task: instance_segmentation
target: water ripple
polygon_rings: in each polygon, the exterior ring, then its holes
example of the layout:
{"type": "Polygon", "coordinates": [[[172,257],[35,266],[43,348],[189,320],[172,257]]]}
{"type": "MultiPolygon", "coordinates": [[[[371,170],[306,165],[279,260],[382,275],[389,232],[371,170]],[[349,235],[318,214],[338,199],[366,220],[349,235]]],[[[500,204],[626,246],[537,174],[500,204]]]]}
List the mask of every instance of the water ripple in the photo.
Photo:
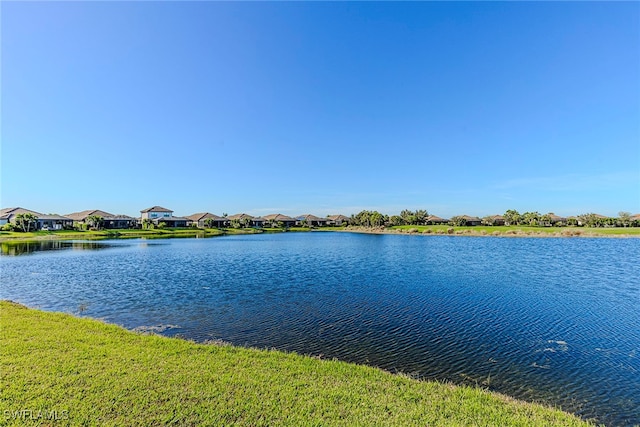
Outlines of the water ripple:
{"type": "Polygon", "coordinates": [[[403,372],[418,378],[442,380],[485,387],[527,400],[550,404],[609,425],[632,425],[640,420],[640,239],[525,239],[375,236],[334,233],[286,234],[158,241],[151,245],[141,241],[101,242],[107,250],[61,250],[33,253],[19,257],[0,256],[3,283],[0,296],[44,309],[65,311],[104,319],[130,328],[143,327],[168,335],[177,335],[201,341],[221,341],[248,346],[279,349],[373,365],[394,372],[403,372]]]}

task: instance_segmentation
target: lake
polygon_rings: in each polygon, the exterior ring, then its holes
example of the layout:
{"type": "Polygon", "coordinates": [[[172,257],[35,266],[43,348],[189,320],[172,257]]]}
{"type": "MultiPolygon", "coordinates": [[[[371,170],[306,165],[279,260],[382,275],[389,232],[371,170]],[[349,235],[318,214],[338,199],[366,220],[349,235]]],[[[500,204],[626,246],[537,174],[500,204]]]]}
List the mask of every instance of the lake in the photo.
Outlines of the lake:
{"type": "Polygon", "coordinates": [[[442,236],[410,236],[312,232],[231,236],[203,239],[108,240],[96,242],[40,242],[20,245],[2,244],[0,298],[13,300],[32,307],[90,316],[138,330],[144,330],[201,341],[225,340],[237,345],[277,349],[371,365],[420,378],[480,386],[528,401],[544,402],[608,425],[640,425],[640,239],[578,238],[509,238],[442,236]]]}

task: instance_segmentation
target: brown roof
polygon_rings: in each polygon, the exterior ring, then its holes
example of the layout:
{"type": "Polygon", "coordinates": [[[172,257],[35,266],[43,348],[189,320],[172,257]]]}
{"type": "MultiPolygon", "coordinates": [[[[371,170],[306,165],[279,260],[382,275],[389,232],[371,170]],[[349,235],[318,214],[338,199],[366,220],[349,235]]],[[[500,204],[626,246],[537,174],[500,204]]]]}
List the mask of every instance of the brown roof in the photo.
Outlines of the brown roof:
{"type": "Polygon", "coordinates": [[[339,214],[337,215],[332,215],[328,216],[328,219],[335,221],[339,220],[346,221],[344,220],[349,220],[350,218],[344,215],[339,214]]]}
{"type": "Polygon", "coordinates": [[[629,218],[632,220],[640,220],[640,213],[638,214],[633,215],[629,218]]]}
{"type": "Polygon", "coordinates": [[[55,214],[48,214],[44,215],[38,215],[38,219],[51,220],[60,220],[71,221],[72,219],[65,216],[63,216],[55,214]]]}
{"type": "Polygon", "coordinates": [[[185,217],[193,221],[199,221],[207,219],[212,219],[216,221],[222,221],[226,219],[218,216],[214,214],[208,213],[196,213],[185,217]]]}
{"type": "Polygon", "coordinates": [[[140,211],[141,213],[152,212],[166,212],[173,213],[173,211],[159,206],[154,206],[140,211]]]}
{"type": "Polygon", "coordinates": [[[14,207],[16,208],[5,208],[1,210],[0,211],[0,218],[7,218],[11,216],[16,215],[23,213],[30,213],[35,215],[39,217],[43,215],[41,213],[23,208],[19,207],[14,207]]]}
{"type": "Polygon", "coordinates": [[[256,219],[252,216],[245,213],[240,213],[238,214],[232,215],[227,218],[230,220],[239,220],[248,219],[252,220],[256,219]]]}
{"type": "Polygon", "coordinates": [[[310,221],[326,221],[329,219],[325,218],[321,218],[311,214],[304,214],[297,217],[295,218],[299,220],[310,221]]]}
{"type": "Polygon", "coordinates": [[[446,221],[446,220],[440,217],[433,215],[431,215],[427,217],[426,221],[437,222],[442,222],[446,221]]]}
{"type": "Polygon", "coordinates": [[[109,217],[114,217],[114,215],[110,213],[104,211],[98,210],[84,210],[86,211],[77,212],[65,215],[67,217],[76,221],[84,221],[88,216],[95,215],[100,216],[104,218],[109,217]]]}
{"type": "Polygon", "coordinates": [[[171,216],[172,217],[168,217],[164,218],[165,217],[158,218],[154,218],[153,221],[164,222],[184,221],[188,221],[189,219],[185,217],[171,216]]]}
{"type": "Polygon", "coordinates": [[[553,213],[549,213],[547,214],[552,221],[563,221],[567,219],[563,217],[561,217],[553,213]]]}
{"type": "Polygon", "coordinates": [[[481,219],[477,217],[473,217],[466,215],[462,215],[458,217],[464,219],[467,221],[481,221],[481,219]]]}
{"type": "Polygon", "coordinates": [[[263,217],[265,220],[272,221],[295,221],[294,219],[285,215],[279,214],[270,214],[272,215],[267,215],[263,217]]]}
{"type": "Polygon", "coordinates": [[[103,219],[108,220],[135,220],[136,218],[127,215],[121,214],[117,214],[115,215],[114,215],[103,217],[103,219]]]}

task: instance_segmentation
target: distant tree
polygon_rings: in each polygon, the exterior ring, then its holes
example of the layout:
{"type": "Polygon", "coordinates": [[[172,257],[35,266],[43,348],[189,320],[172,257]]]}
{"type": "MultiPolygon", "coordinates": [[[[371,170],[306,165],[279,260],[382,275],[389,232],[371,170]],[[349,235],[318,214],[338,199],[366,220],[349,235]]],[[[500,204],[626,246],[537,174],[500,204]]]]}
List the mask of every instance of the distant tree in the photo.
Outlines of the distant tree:
{"type": "Polygon", "coordinates": [[[545,226],[551,226],[551,215],[549,214],[545,214],[540,217],[540,225],[545,226]]]}
{"type": "Polygon", "coordinates": [[[455,226],[465,226],[467,222],[466,219],[460,216],[454,216],[449,220],[449,224],[455,226]]]}
{"type": "Polygon", "coordinates": [[[428,216],[429,216],[427,211],[425,210],[416,210],[414,213],[415,220],[415,224],[418,225],[426,225],[427,220],[428,216]]]}
{"type": "Polygon", "coordinates": [[[400,216],[403,220],[405,224],[410,225],[415,224],[416,218],[414,213],[410,210],[404,209],[406,210],[404,210],[400,212],[400,216]]]}
{"type": "Polygon", "coordinates": [[[245,217],[241,219],[240,220],[240,225],[244,228],[249,228],[252,224],[252,220],[249,218],[245,217]]]}
{"type": "Polygon", "coordinates": [[[231,220],[230,224],[232,228],[237,228],[235,229],[241,228],[241,224],[239,219],[236,218],[231,220]]]}
{"type": "Polygon", "coordinates": [[[404,224],[404,223],[403,219],[399,216],[398,215],[394,215],[389,218],[389,225],[394,226],[399,226],[404,224]]]}
{"type": "Polygon", "coordinates": [[[23,213],[16,215],[15,223],[17,228],[22,230],[24,232],[30,232],[31,228],[36,226],[38,217],[34,214],[26,212],[28,213],[23,213]]]}
{"type": "Polygon", "coordinates": [[[370,222],[371,226],[381,226],[384,224],[385,216],[380,213],[376,211],[375,211],[370,214],[370,222]]]}
{"type": "Polygon", "coordinates": [[[618,214],[618,222],[619,222],[621,226],[626,227],[630,226],[631,222],[631,214],[630,212],[620,211],[618,214]]]}
{"type": "Polygon", "coordinates": [[[206,228],[215,228],[213,227],[214,223],[214,219],[212,218],[207,218],[204,220],[204,224],[206,228]]]}
{"type": "Polygon", "coordinates": [[[167,224],[166,222],[160,222],[158,225],[158,229],[162,229],[166,228],[167,224]]]}
{"type": "Polygon", "coordinates": [[[537,212],[526,212],[522,214],[522,218],[521,222],[526,225],[531,226],[536,226],[539,224],[540,218],[540,214],[537,212]]]}
{"type": "Polygon", "coordinates": [[[104,218],[102,216],[96,215],[89,215],[85,220],[85,221],[90,228],[100,229],[102,226],[104,218]]]}
{"type": "Polygon", "coordinates": [[[509,226],[510,225],[517,225],[519,224],[521,220],[521,216],[517,210],[507,210],[503,216],[504,216],[505,221],[505,225],[509,226]]]}
{"type": "Polygon", "coordinates": [[[491,226],[495,225],[495,218],[492,216],[486,216],[482,218],[482,224],[486,226],[491,226]]]}
{"type": "Polygon", "coordinates": [[[596,214],[592,213],[586,213],[588,214],[583,214],[578,216],[578,219],[583,226],[590,227],[599,227],[603,225],[603,222],[596,214]]]}
{"type": "Polygon", "coordinates": [[[151,219],[147,218],[145,218],[144,220],[143,218],[142,225],[143,229],[149,229],[153,228],[153,222],[151,219]]]}
{"type": "Polygon", "coordinates": [[[567,218],[566,224],[569,226],[577,226],[578,224],[578,219],[574,217],[570,217],[572,218],[567,218]]]}
{"type": "Polygon", "coordinates": [[[352,215],[350,223],[357,226],[367,227],[380,226],[384,225],[388,221],[388,217],[376,211],[370,211],[364,210],[355,215],[352,215]]]}

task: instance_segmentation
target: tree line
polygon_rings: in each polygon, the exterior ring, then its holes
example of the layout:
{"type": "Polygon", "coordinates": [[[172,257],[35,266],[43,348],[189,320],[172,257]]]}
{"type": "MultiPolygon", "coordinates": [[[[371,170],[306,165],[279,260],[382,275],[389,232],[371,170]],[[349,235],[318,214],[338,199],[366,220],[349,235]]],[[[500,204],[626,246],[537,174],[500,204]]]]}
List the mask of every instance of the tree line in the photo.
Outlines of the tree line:
{"type": "MultiPolygon", "coordinates": [[[[593,213],[582,214],[575,217],[565,218],[558,217],[552,213],[542,214],[536,211],[520,213],[516,210],[510,209],[501,216],[486,216],[481,219],[481,224],[487,226],[503,225],[510,226],[559,226],[612,227],[640,227],[640,219],[632,217],[630,212],[620,212],[617,218],[604,217],[593,213]]],[[[406,209],[401,211],[399,215],[386,215],[374,210],[373,211],[365,210],[351,216],[350,225],[366,227],[387,227],[407,225],[428,225],[433,223],[427,211],[423,209],[414,211],[406,209]]],[[[463,216],[455,216],[444,222],[455,227],[469,225],[467,219],[463,216]]]]}

